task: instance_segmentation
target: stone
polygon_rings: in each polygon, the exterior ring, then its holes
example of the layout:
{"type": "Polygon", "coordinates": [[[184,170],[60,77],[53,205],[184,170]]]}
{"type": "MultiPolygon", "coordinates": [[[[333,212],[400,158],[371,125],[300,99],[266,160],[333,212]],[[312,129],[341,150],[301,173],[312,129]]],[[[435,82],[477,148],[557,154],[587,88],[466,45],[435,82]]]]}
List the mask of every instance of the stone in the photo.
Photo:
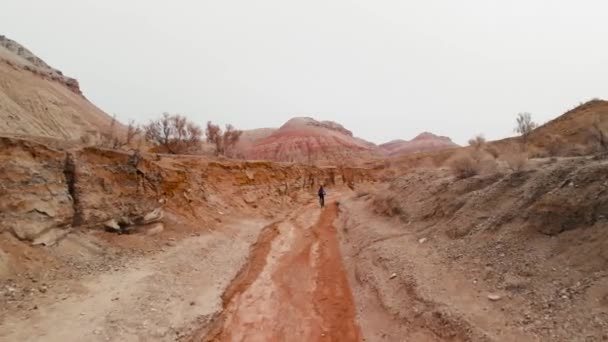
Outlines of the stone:
{"type": "Polygon", "coordinates": [[[26,240],[31,241],[41,234],[44,230],[48,228],[48,224],[33,222],[21,221],[12,226],[12,230],[15,236],[21,240],[26,240]]]}
{"type": "Polygon", "coordinates": [[[103,223],[103,225],[107,230],[112,231],[120,231],[121,229],[120,225],[118,223],[115,219],[111,219],[103,223]]]}
{"type": "Polygon", "coordinates": [[[491,301],[498,301],[502,299],[502,296],[501,296],[497,294],[488,294],[487,298],[491,301]]]}
{"type": "Polygon", "coordinates": [[[45,232],[34,240],[31,245],[36,245],[51,246],[55,245],[57,242],[65,237],[71,232],[72,228],[54,228],[45,232]]]}
{"type": "Polygon", "coordinates": [[[144,215],[138,220],[137,221],[138,224],[144,225],[154,223],[159,221],[162,220],[163,216],[164,216],[163,213],[162,208],[157,208],[144,215]]]}
{"type": "Polygon", "coordinates": [[[389,278],[389,279],[393,279],[397,277],[397,274],[396,273],[392,273],[389,278]]]}
{"type": "Polygon", "coordinates": [[[417,241],[421,244],[422,244],[426,242],[427,240],[427,238],[422,238],[417,241]]]}

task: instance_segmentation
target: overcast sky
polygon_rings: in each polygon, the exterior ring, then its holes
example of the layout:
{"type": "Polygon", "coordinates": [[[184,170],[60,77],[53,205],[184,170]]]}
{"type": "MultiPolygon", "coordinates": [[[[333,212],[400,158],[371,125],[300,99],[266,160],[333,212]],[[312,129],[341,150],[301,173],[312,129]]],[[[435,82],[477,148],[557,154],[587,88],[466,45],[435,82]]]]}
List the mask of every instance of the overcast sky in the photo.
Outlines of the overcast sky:
{"type": "Polygon", "coordinates": [[[479,132],[492,139],[512,135],[516,113],[528,110],[540,124],[593,97],[607,97],[608,89],[608,2],[600,0],[501,0],[424,1],[380,0],[218,0],[214,1],[88,0],[3,0],[0,12],[0,33],[20,42],[51,65],[78,79],[86,96],[105,111],[125,121],[131,118],[144,122],[166,111],[184,114],[203,124],[208,120],[233,124],[240,128],[277,127],[293,116],[307,116],[339,122],[359,136],[377,143],[399,138],[410,139],[423,130],[446,135],[461,143],[479,132]]]}

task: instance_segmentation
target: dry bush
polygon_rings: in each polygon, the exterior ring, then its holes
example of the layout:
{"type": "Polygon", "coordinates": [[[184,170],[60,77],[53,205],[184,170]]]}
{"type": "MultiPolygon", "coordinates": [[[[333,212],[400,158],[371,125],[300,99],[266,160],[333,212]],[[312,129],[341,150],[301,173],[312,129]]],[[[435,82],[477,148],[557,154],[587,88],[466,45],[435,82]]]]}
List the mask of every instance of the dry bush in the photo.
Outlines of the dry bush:
{"type": "Polygon", "coordinates": [[[448,162],[448,166],[449,166],[454,176],[459,179],[463,179],[471,177],[479,174],[481,170],[481,163],[480,159],[477,159],[468,154],[462,154],[456,156],[448,162]]]}
{"type": "Polygon", "coordinates": [[[187,118],[180,115],[172,115],[164,112],[161,118],[150,122],[149,124],[143,126],[146,140],[156,146],[161,146],[169,153],[174,154],[192,152],[200,149],[200,145],[202,136],[202,129],[197,125],[187,120],[187,118]]]}
{"type": "Polygon", "coordinates": [[[234,156],[234,148],[238,142],[243,132],[240,130],[238,130],[229,124],[227,124],[224,132],[218,125],[214,125],[211,121],[209,121],[206,128],[207,142],[212,143],[215,147],[216,155],[230,156],[234,156]]]}
{"type": "MultiPolygon", "coordinates": [[[[101,134],[101,139],[96,143],[101,147],[109,148],[114,149],[120,149],[131,146],[134,143],[137,136],[141,135],[142,131],[141,127],[135,124],[134,120],[130,120],[125,135],[122,139],[117,132],[117,123],[116,116],[114,115],[110,124],[107,132],[101,134]]],[[[92,138],[85,138],[81,136],[81,142],[87,144],[91,143],[92,138]]]]}
{"type": "Polygon", "coordinates": [[[376,213],[390,217],[396,217],[400,218],[404,222],[408,220],[408,216],[401,206],[399,201],[394,194],[386,193],[382,193],[375,196],[372,205],[376,213]]]}
{"type": "Polygon", "coordinates": [[[512,152],[503,156],[504,161],[506,162],[509,169],[514,172],[518,172],[523,170],[527,163],[528,159],[527,153],[520,152],[520,153],[516,152],[512,152]]]}
{"type": "Polygon", "coordinates": [[[486,144],[486,140],[484,136],[480,134],[481,135],[478,135],[473,138],[469,139],[469,142],[468,140],[469,145],[477,150],[481,150],[485,145],[486,144]]]}
{"type": "Polygon", "coordinates": [[[521,135],[523,140],[523,144],[527,143],[528,137],[531,132],[539,126],[532,120],[530,113],[519,113],[517,119],[517,124],[515,128],[515,132],[521,135]]]}
{"type": "Polygon", "coordinates": [[[88,146],[92,145],[93,143],[93,138],[90,134],[86,133],[84,135],[80,136],[80,142],[85,145],[88,146]]]}

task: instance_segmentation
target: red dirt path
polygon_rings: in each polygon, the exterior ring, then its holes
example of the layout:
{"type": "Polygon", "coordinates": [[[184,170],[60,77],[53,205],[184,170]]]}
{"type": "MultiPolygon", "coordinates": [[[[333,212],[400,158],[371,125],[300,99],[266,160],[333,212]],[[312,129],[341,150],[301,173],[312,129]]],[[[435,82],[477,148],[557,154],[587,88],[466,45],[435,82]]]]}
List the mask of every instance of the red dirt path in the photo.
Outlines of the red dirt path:
{"type": "MultiPolygon", "coordinates": [[[[252,251],[250,263],[237,278],[224,298],[224,311],[216,322],[216,327],[202,341],[361,341],[361,333],[356,321],[355,305],[342,262],[335,228],[333,223],[337,215],[337,205],[332,203],[322,211],[318,223],[307,229],[288,224],[289,229],[280,234],[295,234],[287,248],[285,239],[280,239],[276,225],[270,226],[260,239],[252,251]]],[[[304,214],[312,214],[308,211],[304,214]]]]}

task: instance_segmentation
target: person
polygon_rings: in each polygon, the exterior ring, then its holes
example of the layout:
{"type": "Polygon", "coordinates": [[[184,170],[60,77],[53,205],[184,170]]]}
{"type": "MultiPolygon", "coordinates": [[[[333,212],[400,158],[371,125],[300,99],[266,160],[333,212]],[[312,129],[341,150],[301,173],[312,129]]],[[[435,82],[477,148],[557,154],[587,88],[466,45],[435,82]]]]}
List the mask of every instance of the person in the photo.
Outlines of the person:
{"type": "Polygon", "coordinates": [[[321,185],[318,191],[318,194],[321,207],[324,207],[324,200],[326,193],[324,189],[323,185],[321,185]]]}

